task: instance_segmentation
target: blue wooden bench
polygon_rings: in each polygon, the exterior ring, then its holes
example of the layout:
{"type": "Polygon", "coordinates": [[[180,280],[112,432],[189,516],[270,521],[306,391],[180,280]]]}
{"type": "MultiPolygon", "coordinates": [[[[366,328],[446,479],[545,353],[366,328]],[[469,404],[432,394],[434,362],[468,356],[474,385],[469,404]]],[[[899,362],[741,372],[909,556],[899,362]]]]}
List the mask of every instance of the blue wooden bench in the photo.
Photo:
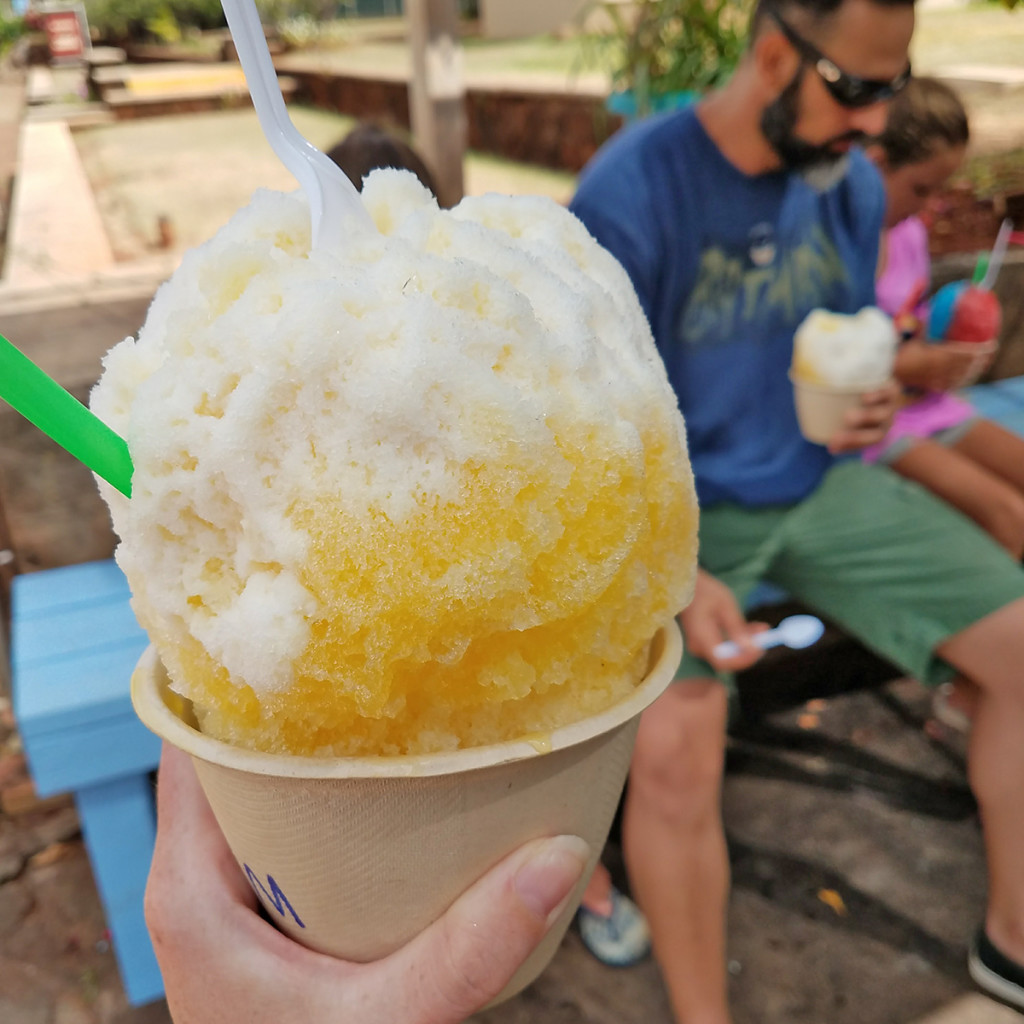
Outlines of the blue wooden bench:
{"type": "MultiPolygon", "coordinates": [[[[70,791],[75,796],[97,885],[111,931],[122,978],[130,1001],[137,1005],[160,997],[164,989],[143,920],[142,899],[154,842],[155,818],[150,774],[157,764],[160,742],[137,721],[129,700],[130,673],[147,642],[128,605],[128,584],[112,560],[22,575],[14,580],[12,606],[12,655],[15,711],[36,786],[41,796],[70,791]]],[[[974,387],[966,393],[982,414],[1024,435],[1024,377],[974,387]]],[[[753,598],[755,604],[777,600],[781,593],[765,586],[753,598]]]]}
{"type": "Polygon", "coordinates": [[[155,812],[150,774],[158,764],[160,741],[137,720],[129,701],[129,681],[133,667],[148,642],[130,609],[128,582],[112,560],[20,575],[13,580],[11,645],[14,711],[36,788],[41,797],[70,791],[74,796],[91,864],[127,997],[136,1006],[162,997],[163,984],[143,918],[143,895],[155,838],[155,812]]]}

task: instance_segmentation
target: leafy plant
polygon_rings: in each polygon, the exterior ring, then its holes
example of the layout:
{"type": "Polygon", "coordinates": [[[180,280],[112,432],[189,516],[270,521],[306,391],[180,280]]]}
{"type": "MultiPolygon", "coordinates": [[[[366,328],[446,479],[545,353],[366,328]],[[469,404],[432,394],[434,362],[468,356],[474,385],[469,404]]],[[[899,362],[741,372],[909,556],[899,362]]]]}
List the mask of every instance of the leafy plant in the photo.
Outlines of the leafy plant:
{"type": "Polygon", "coordinates": [[[147,20],[146,27],[149,32],[162,42],[169,43],[178,43],[182,37],[182,32],[177,20],[169,7],[165,7],[158,11],[157,15],[147,20]]]}
{"type": "MultiPolygon", "coordinates": [[[[226,22],[220,0],[85,0],[89,22],[105,40],[115,43],[139,42],[153,40],[168,43],[177,42],[198,32],[225,27],[226,22]]],[[[295,35],[307,41],[323,35],[336,6],[335,0],[257,0],[262,22],[267,26],[286,26],[293,30],[295,35]]]]}
{"type": "Polygon", "coordinates": [[[279,26],[287,22],[297,20],[307,20],[320,24],[330,21],[335,15],[337,4],[334,0],[256,0],[263,24],[267,26],[279,26]]]}
{"type": "Polygon", "coordinates": [[[587,8],[587,19],[600,21],[603,26],[590,36],[591,62],[606,68],[611,74],[613,90],[633,92],[638,114],[649,113],[655,98],[673,92],[702,91],[720,84],[730,75],[741,57],[745,46],[750,0],[641,0],[627,4],[606,0],[600,0],[587,8]]]}
{"type": "Polygon", "coordinates": [[[170,42],[179,40],[186,31],[218,28],[226,25],[219,0],[85,0],[89,24],[97,29],[102,38],[115,43],[136,42],[154,39],[170,42]]]}
{"type": "Polygon", "coordinates": [[[28,30],[23,18],[17,16],[9,17],[0,11],[0,54],[4,54],[28,30]]]}

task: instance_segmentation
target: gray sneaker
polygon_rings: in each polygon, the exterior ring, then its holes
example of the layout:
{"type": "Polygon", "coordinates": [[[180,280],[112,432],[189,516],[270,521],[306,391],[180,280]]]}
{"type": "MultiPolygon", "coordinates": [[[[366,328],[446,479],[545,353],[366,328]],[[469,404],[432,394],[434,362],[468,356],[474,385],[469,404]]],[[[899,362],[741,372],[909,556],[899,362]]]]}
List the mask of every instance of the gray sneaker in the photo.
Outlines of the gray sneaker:
{"type": "Polygon", "coordinates": [[[577,914],[577,922],[581,938],[587,949],[600,961],[608,966],[623,967],[635,965],[647,957],[651,949],[650,935],[646,919],[635,903],[612,886],[610,893],[611,913],[606,916],[581,906],[577,914]]]}

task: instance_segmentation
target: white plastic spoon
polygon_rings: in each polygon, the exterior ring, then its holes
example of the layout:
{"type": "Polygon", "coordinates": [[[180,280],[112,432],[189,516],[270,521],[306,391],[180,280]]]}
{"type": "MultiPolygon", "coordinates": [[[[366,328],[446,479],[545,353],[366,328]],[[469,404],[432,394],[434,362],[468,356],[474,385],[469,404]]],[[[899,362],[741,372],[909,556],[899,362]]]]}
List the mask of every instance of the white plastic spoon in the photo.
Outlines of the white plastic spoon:
{"type": "MultiPolygon", "coordinates": [[[[794,649],[801,649],[811,646],[823,635],[825,627],[821,620],[811,615],[794,615],[783,619],[776,628],[752,634],[749,639],[757,647],[763,650],[776,646],[784,645],[794,649]]],[[[720,659],[734,657],[742,653],[742,649],[736,642],[724,641],[713,648],[713,657],[720,659]]]]}
{"type": "Polygon", "coordinates": [[[343,238],[353,225],[373,228],[373,222],[362,203],[358,192],[343,171],[299,133],[290,119],[280,90],[257,9],[253,0],[222,0],[222,5],[262,130],[277,156],[298,181],[306,195],[310,206],[313,248],[343,238]]]}
{"type": "Polygon", "coordinates": [[[1013,220],[1006,217],[1002,222],[995,241],[985,274],[979,286],[982,290],[991,290],[994,285],[1004,260],[1009,242],[1013,229],[1013,220]]]}

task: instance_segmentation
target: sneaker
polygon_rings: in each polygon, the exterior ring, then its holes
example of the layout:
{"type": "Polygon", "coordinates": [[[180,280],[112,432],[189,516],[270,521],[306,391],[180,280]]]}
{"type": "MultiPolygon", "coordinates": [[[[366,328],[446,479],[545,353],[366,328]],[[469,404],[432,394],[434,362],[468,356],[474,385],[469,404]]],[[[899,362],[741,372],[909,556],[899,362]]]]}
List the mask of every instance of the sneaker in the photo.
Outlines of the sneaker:
{"type": "Polygon", "coordinates": [[[992,996],[1024,1012],[1024,966],[1009,959],[992,944],[983,929],[979,929],[971,945],[968,963],[970,975],[979,987],[992,996]]]}
{"type": "Polygon", "coordinates": [[[581,906],[577,914],[577,922],[581,938],[587,949],[601,962],[609,966],[622,967],[631,966],[641,961],[649,955],[651,948],[650,934],[646,920],[636,904],[612,886],[610,893],[611,911],[607,916],[581,906]]]}

